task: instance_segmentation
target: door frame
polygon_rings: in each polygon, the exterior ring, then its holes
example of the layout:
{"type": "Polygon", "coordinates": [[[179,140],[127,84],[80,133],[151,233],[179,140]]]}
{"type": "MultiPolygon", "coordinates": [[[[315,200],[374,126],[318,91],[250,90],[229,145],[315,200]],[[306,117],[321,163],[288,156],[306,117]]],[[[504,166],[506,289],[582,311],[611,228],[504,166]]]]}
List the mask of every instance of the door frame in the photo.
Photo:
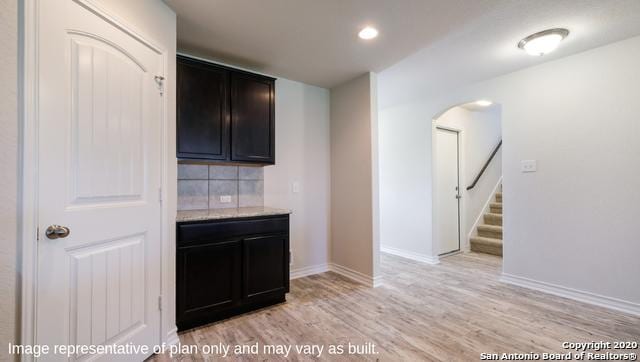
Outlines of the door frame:
{"type": "MultiPolygon", "coordinates": [[[[21,245],[19,259],[21,275],[19,282],[20,288],[20,345],[35,344],[36,325],[38,248],[38,197],[39,105],[38,101],[39,85],[39,57],[38,20],[40,0],[24,0],[19,6],[19,33],[18,60],[19,85],[20,155],[18,216],[19,214],[18,239],[21,245]]],[[[160,327],[157,343],[175,344],[179,342],[175,322],[175,315],[171,301],[175,294],[175,220],[176,204],[168,190],[172,183],[169,176],[174,174],[176,166],[175,149],[170,146],[170,141],[175,139],[175,129],[170,126],[167,115],[170,111],[169,106],[169,98],[175,93],[166,91],[176,81],[165,77],[169,73],[169,52],[151,38],[146,36],[90,0],[68,0],[76,3],[150,48],[161,57],[163,74],[165,78],[163,95],[161,102],[161,196],[161,259],[160,290],[161,296],[160,327]]],[[[23,360],[33,360],[32,356],[23,360]]]]}
{"type": "Polygon", "coordinates": [[[432,184],[433,188],[432,197],[432,213],[433,227],[432,234],[433,238],[432,247],[432,254],[438,258],[453,255],[467,251],[469,250],[468,240],[463,235],[463,226],[466,222],[465,213],[465,201],[466,193],[464,171],[464,133],[462,129],[446,126],[436,124],[437,119],[432,120],[432,162],[431,166],[432,172],[432,184]],[[459,193],[462,197],[458,201],[458,220],[459,250],[439,255],[436,237],[439,231],[439,220],[437,212],[435,212],[435,197],[436,195],[435,186],[437,178],[437,171],[435,165],[438,156],[437,147],[437,129],[447,130],[458,134],[458,171],[459,193]]]}

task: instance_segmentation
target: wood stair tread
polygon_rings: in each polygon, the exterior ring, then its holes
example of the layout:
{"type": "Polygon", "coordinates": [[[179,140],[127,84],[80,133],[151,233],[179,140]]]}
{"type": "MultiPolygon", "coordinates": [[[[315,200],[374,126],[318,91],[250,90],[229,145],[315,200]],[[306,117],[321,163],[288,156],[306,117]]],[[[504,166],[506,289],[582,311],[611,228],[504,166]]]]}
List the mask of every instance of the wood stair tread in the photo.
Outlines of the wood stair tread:
{"type": "Polygon", "coordinates": [[[486,245],[491,246],[500,246],[500,248],[503,244],[503,241],[500,239],[486,237],[476,236],[471,238],[471,242],[474,243],[486,245]]]}
{"type": "Polygon", "coordinates": [[[502,232],[503,227],[499,225],[481,224],[483,225],[478,225],[478,229],[481,230],[491,231],[502,232]]]}
{"type": "Polygon", "coordinates": [[[470,242],[471,246],[471,251],[494,255],[499,256],[503,256],[502,240],[486,237],[482,237],[478,236],[476,237],[472,237],[470,242]]]}
{"type": "Polygon", "coordinates": [[[495,202],[491,202],[489,205],[489,211],[492,213],[502,214],[502,203],[495,202]]]}
{"type": "Polygon", "coordinates": [[[483,224],[482,225],[478,225],[477,230],[477,236],[482,237],[494,238],[498,239],[502,239],[503,235],[503,231],[502,226],[499,225],[483,224]]]}
{"type": "Polygon", "coordinates": [[[502,226],[503,221],[502,216],[502,214],[496,213],[485,213],[483,217],[484,223],[488,225],[495,225],[502,226]]]}

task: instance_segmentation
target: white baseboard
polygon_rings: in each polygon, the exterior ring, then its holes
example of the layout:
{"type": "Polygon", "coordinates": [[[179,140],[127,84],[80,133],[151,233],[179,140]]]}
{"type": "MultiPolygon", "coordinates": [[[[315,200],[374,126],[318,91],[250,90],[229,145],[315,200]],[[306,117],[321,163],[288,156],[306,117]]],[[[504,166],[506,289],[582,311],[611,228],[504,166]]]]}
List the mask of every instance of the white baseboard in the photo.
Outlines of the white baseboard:
{"type": "Polygon", "coordinates": [[[432,256],[413,252],[396,248],[385,246],[381,246],[380,251],[386,253],[398,256],[412,260],[432,265],[435,265],[439,263],[439,256],[432,256]]]}
{"type": "Polygon", "coordinates": [[[331,271],[346,277],[366,286],[375,287],[382,285],[382,276],[371,277],[347,267],[333,263],[329,263],[293,269],[290,272],[290,279],[292,280],[312,275],[331,271]]]}
{"type": "Polygon", "coordinates": [[[587,292],[549,283],[534,280],[509,274],[503,273],[500,279],[502,282],[522,287],[539,291],[550,294],[598,306],[635,315],[640,315],[640,304],[587,292]]]}
{"type": "Polygon", "coordinates": [[[177,327],[172,328],[167,334],[166,338],[166,342],[168,346],[171,346],[179,344],[180,342],[177,332],[177,327]]]}
{"type": "Polygon", "coordinates": [[[374,278],[344,266],[333,263],[329,263],[327,264],[323,264],[315,265],[294,269],[291,270],[290,275],[291,280],[305,277],[316,274],[325,273],[329,271],[339,274],[357,282],[373,288],[379,287],[382,283],[382,277],[378,276],[374,278]]]}
{"type": "Polygon", "coordinates": [[[381,276],[377,276],[373,278],[372,279],[372,287],[375,288],[376,288],[383,285],[383,277],[381,276]]]}
{"type": "Polygon", "coordinates": [[[331,271],[341,275],[350,279],[366,286],[374,288],[382,285],[382,276],[372,277],[367,275],[344,266],[334,263],[329,263],[330,271],[331,271]]]}
{"type": "Polygon", "coordinates": [[[329,265],[325,263],[325,264],[314,265],[290,270],[290,278],[291,280],[304,277],[311,275],[323,273],[329,271],[329,265]]]}

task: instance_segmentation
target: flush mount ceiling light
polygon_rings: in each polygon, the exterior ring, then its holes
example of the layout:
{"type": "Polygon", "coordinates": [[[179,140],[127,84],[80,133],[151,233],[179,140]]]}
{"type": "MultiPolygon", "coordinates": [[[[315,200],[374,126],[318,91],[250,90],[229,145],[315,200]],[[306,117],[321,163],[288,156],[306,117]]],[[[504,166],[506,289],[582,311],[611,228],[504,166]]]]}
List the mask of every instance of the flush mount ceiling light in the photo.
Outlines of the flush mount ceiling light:
{"type": "Polygon", "coordinates": [[[521,40],[518,44],[519,48],[534,56],[541,56],[551,52],[557,48],[562,40],[569,35],[569,30],[562,28],[555,28],[542,31],[531,35],[521,40]]]}
{"type": "Polygon", "coordinates": [[[474,103],[477,105],[483,107],[487,107],[493,104],[491,101],[487,100],[479,100],[474,103]]]}
{"type": "Polygon", "coordinates": [[[372,27],[368,26],[364,28],[358,33],[358,35],[361,39],[368,40],[375,38],[378,36],[378,30],[372,27]]]}

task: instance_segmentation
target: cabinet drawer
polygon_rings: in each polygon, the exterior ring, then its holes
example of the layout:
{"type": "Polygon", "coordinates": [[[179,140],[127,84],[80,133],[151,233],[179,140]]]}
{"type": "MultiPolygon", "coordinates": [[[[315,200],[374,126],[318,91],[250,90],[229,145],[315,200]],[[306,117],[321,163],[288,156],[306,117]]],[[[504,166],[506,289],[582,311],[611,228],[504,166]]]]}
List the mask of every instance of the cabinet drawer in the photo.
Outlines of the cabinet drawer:
{"type": "Polygon", "coordinates": [[[208,243],[227,240],[240,237],[257,234],[264,234],[289,233],[289,215],[278,216],[265,218],[238,219],[215,221],[211,221],[188,223],[179,223],[177,226],[177,247],[196,244],[204,242],[208,243]]]}

